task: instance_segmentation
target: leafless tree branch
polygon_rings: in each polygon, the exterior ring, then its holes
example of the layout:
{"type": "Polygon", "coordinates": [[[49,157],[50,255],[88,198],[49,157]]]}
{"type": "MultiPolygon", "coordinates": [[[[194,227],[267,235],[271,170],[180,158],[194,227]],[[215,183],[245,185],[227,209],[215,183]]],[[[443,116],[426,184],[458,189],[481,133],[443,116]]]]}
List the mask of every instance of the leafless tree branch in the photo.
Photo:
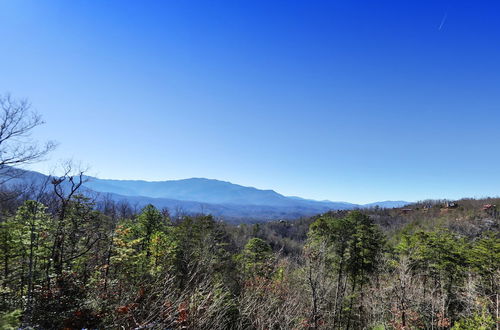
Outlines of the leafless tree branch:
{"type": "Polygon", "coordinates": [[[56,147],[56,143],[49,141],[42,145],[40,145],[31,139],[31,134],[34,129],[44,123],[41,116],[31,109],[31,105],[25,100],[18,100],[14,99],[8,94],[4,95],[0,95],[0,171],[6,171],[12,174],[8,167],[32,163],[40,160],[56,147]]]}

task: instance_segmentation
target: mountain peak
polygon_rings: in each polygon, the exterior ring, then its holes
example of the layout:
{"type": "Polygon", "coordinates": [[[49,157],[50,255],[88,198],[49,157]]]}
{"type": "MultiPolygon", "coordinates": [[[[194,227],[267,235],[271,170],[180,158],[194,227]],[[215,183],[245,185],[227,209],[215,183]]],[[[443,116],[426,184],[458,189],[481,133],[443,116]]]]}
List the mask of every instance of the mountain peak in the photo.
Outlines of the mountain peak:
{"type": "MultiPolygon", "coordinates": [[[[286,218],[290,219],[322,213],[331,210],[342,210],[377,206],[387,208],[399,207],[410,203],[402,201],[386,201],[361,205],[344,202],[319,201],[293,196],[288,197],[271,190],[265,190],[244,186],[221,180],[197,177],[175,180],[155,181],[102,179],[89,176],[84,184],[86,188],[99,193],[103,193],[116,200],[126,200],[138,206],[152,204],[160,208],[166,207],[172,210],[179,208],[188,213],[196,213],[203,212],[227,218],[248,218],[264,220],[286,218]]],[[[37,172],[24,171],[25,177],[32,181],[42,182],[46,176],[37,172]]]]}

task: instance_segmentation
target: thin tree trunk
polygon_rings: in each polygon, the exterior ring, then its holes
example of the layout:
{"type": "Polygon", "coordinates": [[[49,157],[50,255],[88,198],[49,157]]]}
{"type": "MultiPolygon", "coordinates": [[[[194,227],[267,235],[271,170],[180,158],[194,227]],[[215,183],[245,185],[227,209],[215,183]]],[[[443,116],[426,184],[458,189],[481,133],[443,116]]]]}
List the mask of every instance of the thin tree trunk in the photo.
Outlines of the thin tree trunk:
{"type": "Polygon", "coordinates": [[[337,313],[338,303],[339,293],[341,286],[342,277],[343,273],[342,270],[344,261],[344,257],[342,254],[341,260],[339,265],[339,269],[337,278],[337,282],[335,295],[334,302],[333,314],[334,328],[337,324],[337,313]]]}

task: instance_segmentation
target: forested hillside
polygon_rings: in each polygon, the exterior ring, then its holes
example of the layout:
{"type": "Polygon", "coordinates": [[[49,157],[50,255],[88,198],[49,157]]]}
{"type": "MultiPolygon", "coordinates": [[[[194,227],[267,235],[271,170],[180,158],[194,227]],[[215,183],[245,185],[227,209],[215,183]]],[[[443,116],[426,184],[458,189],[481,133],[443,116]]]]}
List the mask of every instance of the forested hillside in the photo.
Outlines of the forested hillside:
{"type": "Polygon", "coordinates": [[[53,192],[34,195],[27,192],[2,191],[0,236],[1,284],[0,325],[4,330],[22,325],[43,329],[119,328],[124,329],[313,329],[494,329],[498,318],[498,293],[500,253],[499,222],[496,207],[500,200],[462,200],[455,203],[431,201],[397,209],[374,208],[361,211],[336,211],[291,222],[282,221],[236,226],[217,221],[208,215],[171,217],[168,211],[148,206],[136,213],[130,205],[107,201],[97,203],[79,193],[79,176],[67,175],[51,181],[53,192]],[[67,182],[72,189],[59,189],[67,182]]]}

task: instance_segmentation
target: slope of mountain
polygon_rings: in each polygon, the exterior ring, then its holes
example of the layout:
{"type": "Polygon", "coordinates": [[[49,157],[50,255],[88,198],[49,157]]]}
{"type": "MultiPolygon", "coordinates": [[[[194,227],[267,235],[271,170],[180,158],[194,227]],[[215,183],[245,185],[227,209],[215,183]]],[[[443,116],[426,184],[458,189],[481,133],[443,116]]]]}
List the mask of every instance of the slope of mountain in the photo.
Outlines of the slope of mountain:
{"type": "Polygon", "coordinates": [[[95,191],[111,193],[127,196],[141,196],[155,198],[165,198],[183,201],[194,201],[203,203],[218,204],[251,205],[289,207],[295,207],[300,206],[308,208],[349,209],[360,206],[355,204],[342,202],[320,201],[305,199],[298,197],[287,197],[272,190],[262,190],[213,179],[199,178],[153,182],[129,180],[113,180],[101,179],[93,177],[87,177],[88,181],[85,186],[95,191]]]}
{"type": "Polygon", "coordinates": [[[384,201],[382,202],[376,202],[362,205],[363,208],[379,207],[382,208],[398,208],[403,207],[411,203],[404,201],[384,201]]]}
{"type": "Polygon", "coordinates": [[[88,181],[85,185],[89,188],[96,191],[115,193],[128,196],[144,196],[156,198],[167,198],[188,201],[195,201],[207,203],[230,204],[263,205],[284,206],[291,205],[291,201],[284,196],[279,194],[272,190],[261,190],[251,187],[247,187],[223,181],[201,178],[195,178],[179,180],[149,182],[145,181],[121,180],[110,180],[87,177],[88,181]]]}
{"type": "MultiPolygon", "coordinates": [[[[291,219],[323,213],[329,210],[343,210],[376,206],[390,208],[409,204],[402,201],[388,201],[361,205],[343,202],[318,201],[296,197],[288,197],[271,190],[262,190],[251,187],[247,187],[223,181],[203,178],[152,182],[136,180],[113,180],[103,179],[87,176],[84,186],[89,192],[98,193],[101,198],[107,197],[117,201],[126,201],[140,208],[148,203],[160,208],[169,208],[171,212],[198,213],[209,213],[215,216],[228,219],[257,219],[261,220],[282,219],[291,219]]],[[[24,183],[40,185],[48,180],[47,176],[37,172],[20,170],[23,175],[9,181],[8,184],[12,186],[24,183]]]]}

